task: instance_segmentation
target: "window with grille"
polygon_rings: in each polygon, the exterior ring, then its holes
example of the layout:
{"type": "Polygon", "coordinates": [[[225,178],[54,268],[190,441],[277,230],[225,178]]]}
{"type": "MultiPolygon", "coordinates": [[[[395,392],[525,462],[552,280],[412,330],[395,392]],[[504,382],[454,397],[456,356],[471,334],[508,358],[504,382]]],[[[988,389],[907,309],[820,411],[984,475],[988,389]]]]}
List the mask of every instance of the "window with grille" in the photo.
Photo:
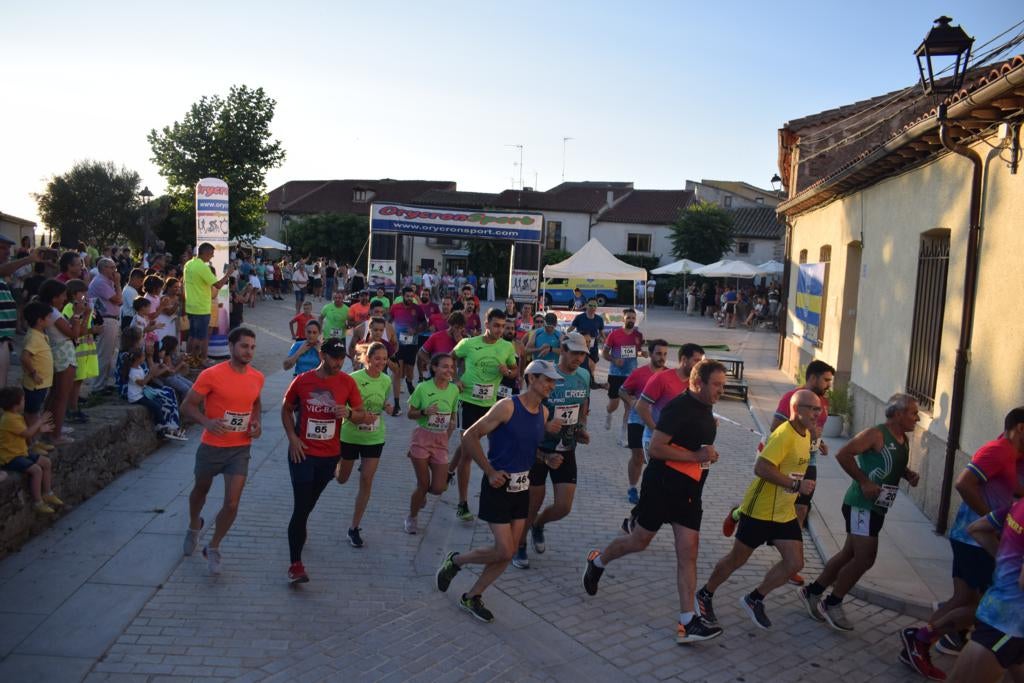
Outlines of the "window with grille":
{"type": "Polygon", "coordinates": [[[545,248],[549,250],[557,250],[562,248],[562,236],[561,232],[562,224],[560,221],[547,221],[547,230],[545,244],[545,248]]]}
{"type": "Polygon", "coordinates": [[[824,264],[820,317],[819,321],[817,339],[817,345],[820,346],[824,340],[825,336],[827,305],[829,285],[830,266],[831,256],[831,245],[825,245],[820,248],[819,255],[819,262],[824,264]]]}
{"type": "Polygon", "coordinates": [[[647,234],[633,234],[631,233],[627,235],[627,252],[634,253],[650,253],[651,249],[651,235],[647,234]]]}
{"type": "Polygon", "coordinates": [[[749,255],[750,249],[750,242],[736,242],[736,253],[740,255],[749,255]]]}
{"type": "Polygon", "coordinates": [[[933,408],[939,363],[949,258],[950,239],[948,230],[922,236],[920,245],[907,379],[907,393],[916,398],[921,409],[929,411],[933,408]]]}

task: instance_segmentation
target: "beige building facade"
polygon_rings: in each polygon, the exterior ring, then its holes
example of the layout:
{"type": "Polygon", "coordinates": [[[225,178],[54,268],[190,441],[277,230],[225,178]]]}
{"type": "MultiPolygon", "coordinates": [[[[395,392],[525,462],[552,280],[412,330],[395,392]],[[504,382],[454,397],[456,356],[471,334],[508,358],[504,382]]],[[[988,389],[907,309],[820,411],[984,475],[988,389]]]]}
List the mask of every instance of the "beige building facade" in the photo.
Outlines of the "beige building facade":
{"type": "MultiPolygon", "coordinates": [[[[963,319],[971,217],[973,164],[969,158],[945,149],[939,139],[939,123],[933,112],[911,121],[880,147],[866,149],[860,158],[792,192],[779,209],[788,222],[790,274],[781,366],[792,374],[815,357],[835,365],[841,381],[848,382],[854,402],[851,428],[855,431],[884,421],[883,409],[890,394],[912,392],[922,404],[921,420],[913,436],[911,466],[923,475],[920,487],[906,490],[933,521],[941,513],[943,496],[948,496],[950,520],[960,502],[955,491],[942,484],[953,413],[958,409],[953,393],[954,371],[963,325],[973,326],[966,352],[966,377],[954,471],[958,475],[974,451],[1000,433],[1005,412],[1024,403],[1024,175],[1010,167],[1024,111],[1024,60],[1017,58],[973,83],[950,101],[949,118],[948,130],[951,141],[973,150],[981,161],[980,232],[973,314],[963,319]],[[821,324],[813,339],[805,339],[805,327],[795,314],[797,270],[801,263],[828,263],[821,324]]],[[[793,161],[783,168],[792,186],[796,184],[799,145],[779,155],[793,161]]],[[[784,130],[779,140],[794,141],[784,130]]]]}

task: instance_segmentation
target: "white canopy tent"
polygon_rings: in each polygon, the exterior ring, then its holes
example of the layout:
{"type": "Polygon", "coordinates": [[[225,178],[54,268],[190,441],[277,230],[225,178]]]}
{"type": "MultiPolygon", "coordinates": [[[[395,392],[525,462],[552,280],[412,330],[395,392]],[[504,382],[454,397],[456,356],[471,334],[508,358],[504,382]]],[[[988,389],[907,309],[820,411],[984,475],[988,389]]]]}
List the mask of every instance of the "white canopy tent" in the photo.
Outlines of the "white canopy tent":
{"type": "MultiPolygon", "coordinates": [[[[543,268],[543,276],[545,280],[552,278],[579,278],[617,280],[646,281],[648,277],[646,268],[633,266],[615,257],[596,238],[592,238],[578,251],[566,260],[556,264],[549,264],[543,268]]],[[[644,292],[644,303],[646,312],[646,286],[644,292]]],[[[634,286],[634,306],[636,297],[634,286]]]]}
{"type": "Polygon", "coordinates": [[[691,274],[705,265],[688,259],[682,259],[652,270],[650,274],[658,275],[691,274]]]}
{"type": "Polygon", "coordinates": [[[771,260],[757,266],[756,268],[760,274],[764,275],[779,274],[783,273],[784,269],[784,264],[775,260],[771,260]]]}
{"type": "MultiPolygon", "coordinates": [[[[291,251],[288,246],[264,235],[253,241],[243,241],[242,244],[248,246],[261,249],[270,249],[282,251],[291,251]]],[[[238,240],[229,240],[229,246],[235,246],[239,243],[238,240]]]]}
{"type": "Polygon", "coordinates": [[[752,278],[760,274],[759,270],[755,267],[745,262],[732,260],[721,260],[694,271],[694,274],[706,277],[743,278],[752,278]]]}

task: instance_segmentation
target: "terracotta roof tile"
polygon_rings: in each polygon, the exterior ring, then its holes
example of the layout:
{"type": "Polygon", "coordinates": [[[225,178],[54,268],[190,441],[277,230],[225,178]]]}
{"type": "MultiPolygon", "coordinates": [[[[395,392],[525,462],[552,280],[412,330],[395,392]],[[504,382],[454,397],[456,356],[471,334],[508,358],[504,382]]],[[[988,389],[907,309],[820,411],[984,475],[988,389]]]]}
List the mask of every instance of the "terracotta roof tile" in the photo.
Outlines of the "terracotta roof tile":
{"type": "Polygon", "coordinates": [[[499,195],[495,193],[486,193],[431,189],[414,199],[413,203],[431,206],[462,208],[490,208],[496,206],[496,202],[499,195]]]}
{"type": "Polygon", "coordinates": [[[268,198],[267,211],[298,214],[311,213],[349,213],[368,215],[370,202],[381,201],[412,203],[415,198],[432,189],[445,190],[455,190],[457,184],[452,181],[405,180],[383,179],[378,180],[346,179],[323,181],[291,181],[271,191],[268,198]],[[369,201],[356,203],[354,195],[355,190],[368,190],[374,194],[369,201]]]}
{"type": "Polygon", "coordinates": [[[635,190],[600,217],[601,222],[610,222],[664,225],[674,223],[682,212],[694,199],[693,191],[677,190],[635,190]]]}
{"type": "Polygon", "coordinates": [[[729,210],[733,220],[733,237],[740,237],[766,239],[781,239],[783,232],[783,225],[773,207],[748,207],[729,210]]]}

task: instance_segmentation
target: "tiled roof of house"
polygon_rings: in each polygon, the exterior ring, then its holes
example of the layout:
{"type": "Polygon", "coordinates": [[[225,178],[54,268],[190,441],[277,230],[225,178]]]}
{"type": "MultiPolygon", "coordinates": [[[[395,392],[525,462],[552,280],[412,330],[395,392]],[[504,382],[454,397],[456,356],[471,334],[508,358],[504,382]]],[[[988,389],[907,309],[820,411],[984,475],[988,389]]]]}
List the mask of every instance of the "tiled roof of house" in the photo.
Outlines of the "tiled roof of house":
{"type": "Polygon", "coordinates": [[[601,222],[610,222],[663,225],[674,223],[682,212],[694,199],[693,191],[677,190],[635,190],[600,217],[601,222]]]}
{"type": "Polygon", "coordinates": [[[783,232],[783,225],[777,215],[775,208],[771,207],[749,207],[729,210],[733,220],[733,236],[738,237],[765,239],[781,239],[783,232]]]}
{"type": "MultiPolygon", "coordinates": [[[[836,147],[807,178],[807,183],[799,183],[795,193],[780,207],[786,212],[799,212],[903,170],[945,150],[938,138],[936,112],[932,99],[916,92],[917,100],[904,110],[885,119],[876,132],[836,147]],[[828,197],[814,199],[819,187],[841,185],[827,191],[828,197]],[[846,178],[856,168],[855,178],[846,178]],[[899,154],[893,153],[899,146],[899,154]]],[[[997,122],[1019,114],[1022,110],[1018,98],[1005,98],[1000,93],[1014,89],[1009,73],[1015,72],[1019,75],[1024,67],[1024,54],[1005,61],[968,70],[963,89],[945,99],[952,119],[957,108],[969,113],[974,109],[984,109],[983,116],[967,116],[958,120],[952,136],[955,142],[962,142],[997,122]],[[984,103],[976,101],[983,89],[999,99],[984,103]]],[[[786,171],[783,161],[788,155],[783,142],[780,146],[780,170],[786,171]]],[[[780,132],[780,143],[788,131],[784,127],[780,132]]],[[[807,154],[801,146],[801,158],[805,159],[807,154]]]]}
{"type": "Polygon", "coordinates": [[[463,191],[431,189],[415,198],[412,203],[430,206],[461,208],[478,208],[483,209],[495,207],[499,195],[495,193],[467,192],[463,191]]]}
{"type": "Polygon", "coordinates": [[[296,214],[311,213],[351,213],[367,215],[371,201],[389,201],[399,203],[411,203],[430,189],[455,190],[456,183],[451,181],[405,180],[383,179],[378,180],[346,179],[322,181],[290,181],[270,192],[267,207],[267,212],[284,212],[296,214]],[[370,201],[356,202],[354,194],[356,190],[368,190],[373,193],[370,201]]]}

